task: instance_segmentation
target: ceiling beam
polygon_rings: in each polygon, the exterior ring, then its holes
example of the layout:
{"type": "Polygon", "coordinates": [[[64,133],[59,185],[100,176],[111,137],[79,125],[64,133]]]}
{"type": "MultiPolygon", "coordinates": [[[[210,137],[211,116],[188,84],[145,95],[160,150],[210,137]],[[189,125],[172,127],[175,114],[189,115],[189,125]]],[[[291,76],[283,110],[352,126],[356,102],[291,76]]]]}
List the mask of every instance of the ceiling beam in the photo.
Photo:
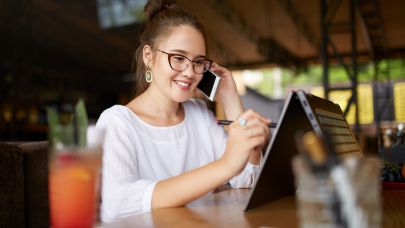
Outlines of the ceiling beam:
{"type": "Polygon", "coordinates": [[[234,10],[227,2],[228,1],[218,0],[207,0],[208,5],[213,9],[217,11],[219,15],[223,15],[222,16],[228,23],[232,25],[253,43],[257,43],[260,39],[259,35],[258,37],[258,32],[256,31],[250,26],[246,23],[245,19],[234,10]]]}
{"type": "Polygon", "coordinates": [[[358,7],[357,9],[359,17],[359,21],[361,30],[363,34],[363,35],[367,48],[368,49],[371,56],[374,56],[375,53],[372,45],[371,42],[370,36],[367,34],[369,34],[366,23],[365,22],[364,18],[361,13],[358,7]]]}
{"type": "Polygon", "coordinates": [[[358,1],[357,12],[359,16],[360,20],[360,24],[372,59],[379,59],[386,58],[387,52],[387,47],[388,47],[386,38],[384,25],[380,8],[379,0],[364,0],[362,1],[358,1]]]}
{"type": "Polygon", "coordinates": [[[342,0],[330,0],[328,4],[328,11],[326,15],[325,16],[325,24],[328,25],[332,24],[332,22],[333,22],[337,12],[341,4],[342,0]]]}
{"type": "Polygon", "coordinates": [[[318,52],[319,52],[320,48],[320,43],[319,39],[316,38],[315,34],[309,27],[303,16],[302,16],[294,6],[291,0],[278,0],[278,2],[287,15],[289,16],[297,28],[299,32],[303,35],[310,45],[318,52]]]}
{"type": "Polygon", "coordinates": [[[208,44],[208,48],[210,51],[209,56],[211,59],[211,56],[215,56],[215,61],[219,63],[227,63],[227,65],[231,65],[236,62],[238,62],[236,55],[230,53],[230,51],[223,46],[216,38],[215,36],[209,36],[208,39],[209,39],[208,44]]]}
{"type": "Polygon", "coordinates": [[[259,32],[254,29],[248,25],[244,18],[233,9],[226,1],[220,0],[208,0],[204,2],[206,2],[211,8],[216,10],[228,23],[237,29],[240,33],[246,37],[253,43],[254,43],[258,51],[263,57],[265,62],[273,62],[277,63],[281,65],[285,65],[293,63],[299,65],[301,64],[300,58],[296,56],[284,47],[279,44],[278,42],[271,38],[267,38],[259,36],[259,32]]]}

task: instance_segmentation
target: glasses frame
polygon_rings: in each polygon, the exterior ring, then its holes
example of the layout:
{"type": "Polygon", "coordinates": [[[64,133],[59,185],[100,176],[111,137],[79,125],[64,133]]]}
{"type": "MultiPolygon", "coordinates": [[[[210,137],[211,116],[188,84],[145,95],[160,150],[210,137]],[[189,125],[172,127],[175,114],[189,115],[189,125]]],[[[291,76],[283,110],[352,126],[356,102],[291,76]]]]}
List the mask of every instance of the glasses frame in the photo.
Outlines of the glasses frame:
{"type": "Polygon", "coordinates": [[[204,71],[200,73],[195,71],[195,63],[199,61],[195,60],[192,60],[185,56],[180,54],[174,53],[170,53],[157,49],[156,50],[160,52],[168,55],[168,61],[171,68],[172,69],[178,72],[180,72],[185,70],[189,67],[187,67],[181,70],[175,70],[171,64],[170,58],[175,55],[183,57],[187,59],[191,63],[192,67],[194,73],[198,74],[202,74],[206,72],[211,66],[213,62],[213,61],[207,58],[205,58],[203,59],[209,62],[209,66],[204,71]]]}

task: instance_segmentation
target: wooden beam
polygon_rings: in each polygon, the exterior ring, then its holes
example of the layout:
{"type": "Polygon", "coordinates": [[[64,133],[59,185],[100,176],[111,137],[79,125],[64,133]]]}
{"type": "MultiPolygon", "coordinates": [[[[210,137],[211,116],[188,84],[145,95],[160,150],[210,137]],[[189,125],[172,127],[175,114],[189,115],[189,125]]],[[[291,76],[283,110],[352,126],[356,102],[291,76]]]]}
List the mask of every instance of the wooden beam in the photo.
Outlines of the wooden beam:
{"type": "Polygon", "coordinates": [[[247,24],[246,20],[233,9],[226,1],[220,0],[208,0],[204,2],[206,2],[211,8],[216,10],[227,22],[238,30],[242,35],[246,37],[253,43],[254,43],[258,51],[263,57],[267,62],[276,62],[284,66],[287,63],[294,63],[299,64],[300,58],[291,53],[291,52],[282,46],[273,39],[269,38],[261,37],[257,31],[247,24]]]}
{"type": "Polygon", "coordinates": [[[278,0],[278,2],[281,7],[285,12],[291,19],[297,28],[297,29],[305,38],[312,47],[318,52],[319,52],[320,48],[320,39],[316,38],[315,34],[310,28],[304,18],[298,11],[294,6],[291,0],[278,0]]]}

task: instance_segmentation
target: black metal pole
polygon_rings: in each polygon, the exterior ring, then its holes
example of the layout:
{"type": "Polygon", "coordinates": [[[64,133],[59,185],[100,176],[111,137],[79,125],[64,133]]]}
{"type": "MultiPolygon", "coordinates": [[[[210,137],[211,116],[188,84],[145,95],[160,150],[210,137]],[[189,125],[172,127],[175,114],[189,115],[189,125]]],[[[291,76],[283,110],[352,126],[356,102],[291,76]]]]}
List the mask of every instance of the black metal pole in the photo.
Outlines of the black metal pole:
{"type": "Polygon", "coordinates": [[[357,64],[357,56],[356,25],[356,12],[357,0],[351,0],[350,14],[351,20],[351,35],[352,57],[352,89],[353,103],[355,106],[355,128],[356,132],[360,132],[359,117],[358,96],[358,85],[357,64]]]}
{"type": "Polygon", "coordinates": [[[320,0],[321,12],[321,18],[320,22],[321,28],[321,48],[320,55],[322,66],[323,71],[322,76],[322,80],[324,91],[324,97],[329,100],[329,73],[328,52],[328,27],[326,19],[328,7],[328,0],[320,0]]]}

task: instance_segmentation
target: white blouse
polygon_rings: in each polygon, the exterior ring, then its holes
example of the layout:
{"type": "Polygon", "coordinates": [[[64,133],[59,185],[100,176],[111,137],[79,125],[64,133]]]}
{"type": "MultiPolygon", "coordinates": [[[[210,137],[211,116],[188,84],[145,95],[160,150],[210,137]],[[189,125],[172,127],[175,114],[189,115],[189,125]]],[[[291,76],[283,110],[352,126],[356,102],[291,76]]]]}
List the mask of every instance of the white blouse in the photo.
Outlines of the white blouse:
{"type": "MultiPolygon", "coordinates": [[[[153,126],[143,121],[126,106],[116,105],[104,111],[98,120],[96,127],[107,129],[103,152],[101,218],[103,222],[110,222],[118,218],[150,211],[153,191],[157,182],[180,174],[187,171],[203,166],[220,158],[225,151],[227,136],[223,128],[218,125],[212,112],[208,110],[204,102],[200,100],[190,99],[189,101],[182,103],[185,111],[185,119],[177,125],[166,127],[159,127],[153,126]]],[[[230,180],[231,186],[235,188],[251,187],[258,173],[257,166],[248,163],[244,170],[238,175],[230,180]]]]}

